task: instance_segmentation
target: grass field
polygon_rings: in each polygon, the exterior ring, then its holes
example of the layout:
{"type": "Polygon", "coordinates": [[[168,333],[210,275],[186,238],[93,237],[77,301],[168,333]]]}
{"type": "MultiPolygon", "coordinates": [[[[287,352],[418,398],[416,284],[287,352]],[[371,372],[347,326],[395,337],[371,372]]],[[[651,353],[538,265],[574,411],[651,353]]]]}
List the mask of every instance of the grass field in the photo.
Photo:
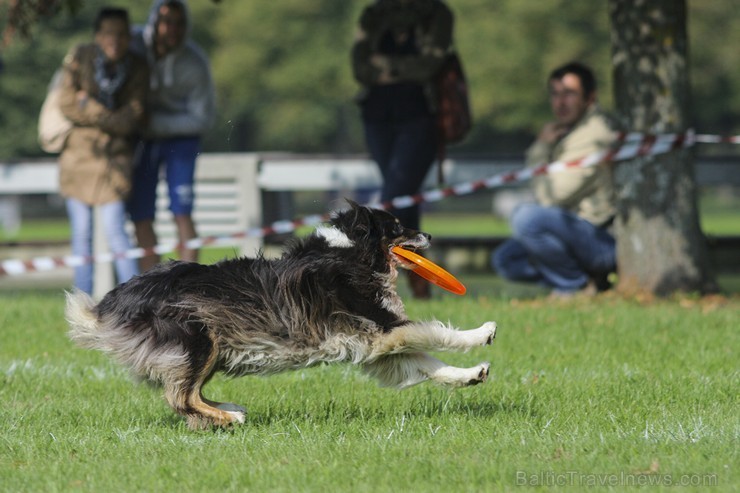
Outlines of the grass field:
{"type": "Polygon", "coordinates": [[[240,403],[250,409],[246,424],[231,430],[192,432],[165,405],[158,390],[131,382],[126,372],[100,354],[74,348],[66,338],[62,294],[56,291],[29,293],[0,293],[0,328],[0,492],[219,491],[477,492],[542,490],[569,485],[580,491],[602,485],[613,491],[633,490],[640,485],[685,486],[678,491],[737,491],[740,486],[737,469],[740,432],[738,342],[740,299],[690,297],[645,304],[605,296],[597,300],[548,303],[541,299],[519,301],[477,296],[456,297],[444,294],[430,302],[407,302],[411,317],[450,320],[465,329],[490,319],[499,323],[495,345],[466,353],[439,355],[448,362],[464,366],[491,360],[491,382],[452,392],[426,384],[400,392],[381,388],[351,366],[322,366],[268,378],[215,379],[206,389],[209,397],[240,403]]]}

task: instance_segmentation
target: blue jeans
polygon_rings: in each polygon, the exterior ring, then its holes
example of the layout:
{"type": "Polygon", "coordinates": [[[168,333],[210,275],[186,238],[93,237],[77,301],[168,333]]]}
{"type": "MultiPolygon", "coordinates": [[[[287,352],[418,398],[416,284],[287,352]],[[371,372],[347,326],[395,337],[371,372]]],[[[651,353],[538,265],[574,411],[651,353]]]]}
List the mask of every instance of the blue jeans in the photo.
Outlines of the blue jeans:
{"type": "Polygon", "coordinates": [[[600,228],[570,212],[557,207],[546,207],[529,203],[518,206],[513,212],[511,222],[513,233],[512,238],[503,243],[493,254],[493,266],[502,277],[511,280],[538,283],[563,292],[573,291],[583,288],[592,276],[616,271],[616,255],[615,240],[605,228],[600,228]]]}
{"type": "MultiPolygon", "coordinates": [[[[93,206],[84,203],[72,198],[66,198],[66,204],[71,226],[71,247],[73,255],[86,257],[88,262],[74,268],[74,286],[90,295],[93,291],[93,264],[90,260],[93,253],[93,206]]],[[[131,243],[128,235],[125,230],[125,205],[121,200],[97,206],[101,212],[103,225],[108,246],[112,253],[116,254],[125,252],[131,248],[131,243]]],[[[138,273],[138,264],[136,259],[118,258],[114,262],[118,283],[125,282],[138,273]]]]}
{"type": "MultiPolygon", "coordinates": [[[[366,143],[371,157],[377,164],[382,174],[383,184],[381,191],[381,201],[386,201],[398,196],[412,195],[419,192],[426,176],[436,157],[437,145],[437,136],[434,116],[426,116],[404,121],[374,122],[364,121],[366,143]]],[[[418,204],[408,208],[391,210],[399,219],[404,226],[414,229],[420,229],[420,213],[418,204]]]]}
{"type": "Polygon", "coordinates": [[[174,216],[182,215],[191,216],[194,202],[194,181],[196,160],[200,152],[200,137],[175,137],[141,142],[137,148],[133,176],[133,186],[127,206],[131,219],[136,222],[155,219],[156,193],[160,175],[160,167],[164,165],[169,197],[169,207],[174,216]]]}

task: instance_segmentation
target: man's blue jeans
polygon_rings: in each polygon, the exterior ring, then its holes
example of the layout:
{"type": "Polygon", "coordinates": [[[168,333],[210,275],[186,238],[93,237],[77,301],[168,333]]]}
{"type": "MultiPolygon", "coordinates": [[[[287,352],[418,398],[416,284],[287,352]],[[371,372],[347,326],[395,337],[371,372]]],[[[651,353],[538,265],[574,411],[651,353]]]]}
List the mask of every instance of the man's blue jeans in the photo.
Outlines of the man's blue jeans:
{"type": "MultiPolygon", "coordinates": [[[[66,204],[71,227],[71,243],[72,255],[91,258],[93,239],[93,206],[84,203],[72,198],[67,198],[66,204]]],[[[101,212],[105,235],[110,251],[115,254],[123,253],[131,248],[131,243],[125,228],[125,205],[121,200],[97,206],[101,212]]],[[[87,262],[74,268],[74,285],[79,289],[89,294],[93,293],[93,263],[87,262]]],[[[114,262],[118,283],[125,282],[138,273],[138,264],[136,259],[124,258],[117,258],[114,262]]]]}
{"type": "Polygon", "coordinates": [[[557,207],[546,207],[528,203],[518,206],[513,212],[511,222],[513,234],[511,239],[505,242],[493,253],[493,265],[497,272],[506,279],[527,282],[535,282],[562,292],[579,290],[587,284],[591,276],[612,272],[616,271],[616,255],[615,240],[605,228],[600,228],[570,212],[557,207]]]}
{"type": "MultiPolygon", "coordinates": [[[[425,116],[405,121],[373,122],[364,122],[366,142],[371,157],[379,166],[383,179],[381,201],[386,201],[399,196],[412,195],[418,193],[428,172],[434,161],[437,150],[437,137],[434,117],[425,116]]],[[[420,218],[419,205],[392,211],[405,227],[419,229],[420,218]]]]}

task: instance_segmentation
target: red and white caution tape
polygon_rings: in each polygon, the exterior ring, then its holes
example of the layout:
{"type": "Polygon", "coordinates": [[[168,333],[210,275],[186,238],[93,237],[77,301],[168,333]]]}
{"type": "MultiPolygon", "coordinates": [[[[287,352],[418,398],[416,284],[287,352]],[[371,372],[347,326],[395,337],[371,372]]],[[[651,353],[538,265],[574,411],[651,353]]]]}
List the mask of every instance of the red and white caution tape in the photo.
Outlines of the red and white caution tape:
{"type": "Polygon", "coordinates": [[[192,239],[182,244],[172,242],[161,244],[151,248],[136,248],[120,253],[108,253],[92,256],[37,257],[29,260],[7,260],[0,262],[0,277],[6,275],[19,275],[39,271],[48,271],[66,267],[75,267],[91,263],[108,263],[120,258],[137,259],[152,255],[161,255],[184,248],[191,249],[198,249],[208,246],[231,246],[236,245],[245,238],[261,238],[273,235],[294,232],[299,226],[316,226],[328,220],[329,214],[323,215],[311,215],[291,221],[285,220],[276,222],[262,228],[253,228],[246,231],[224,236],[212,236],[192,239]]]}
{"type": "Polygon", "coordinates": [[[740,144],[740,135],[734,136],[726,136],[703,134],[697,134],[695,137],[695,141],[698,143],[721,143],[740,144]]]}
{"type": "Polygon", "coordinates": [[[613,149],[600,151],[579,159],[567,162],[559,161],[521,169],[516,171],[498,174],[487,178],[475,181],[462,183],[445,189],[434,189],[414,195],[397,197],[389,201],[371,205],[386,209],[394,208],[399,209],[422,203],[435,202],[451,196],[459,196],[466,195],[485,189],[494,189],[508,184],[526,181],[535,176],[558,172],[571,168],[585,168],[604,163],[627,160],[640,156],[656,155],[668,152],[674,149],[685,147],[691,147],[696,141],[696,136],[691,132],[680,134],[649,135],[638,133],[623,133],[619,135],[613,149]]]}
{"type": "MultiPolygon", "coordinates": [[[[601,151],[576,160],[566,162],[558,161],[498,174],[484,179],[461,183],[450,187],[428,190],[415,195],[399,196],[387,202],[368,204],[372,207],[384,209],[403,209],[417,204],[437,202],[449,197],[464,196],[483,190],[495,189],[505,185],[529,180],[534,176],[550,174],[572,168],[583,168],[605,163],[627,160],[637,157],[662,154],[675,149],[690,147],[698,143],[740,143],[740,136],[723,137],[713,135],[695,134],[690,131],[685,133],[654,135],[638,133],[623,133],[619,135],[616,145],[613,149],[601,151]]],[[[47,271],[65,267],[74,267],[90,263],[107,263],[119,258],[137,259],[154,254],[160,255],[183,248],[198,249],[207,246],[232,246],[247,238],[263,238],[270,235],[290,233],[302,226],[316,226],[328,220],[329,214],[307,216],[293,220],[277,221],[266,227],[250,229],[246,231],[226,236],[195,238],[182,245],[176,243],[162,244],[149,249],[137,248],[118,254],[109,253],[92,257],[75,256],[53,257],[39,257],[29,260],[7,260],[0,262],[0,275],[20,275],[36,271],[47,271]]]]}

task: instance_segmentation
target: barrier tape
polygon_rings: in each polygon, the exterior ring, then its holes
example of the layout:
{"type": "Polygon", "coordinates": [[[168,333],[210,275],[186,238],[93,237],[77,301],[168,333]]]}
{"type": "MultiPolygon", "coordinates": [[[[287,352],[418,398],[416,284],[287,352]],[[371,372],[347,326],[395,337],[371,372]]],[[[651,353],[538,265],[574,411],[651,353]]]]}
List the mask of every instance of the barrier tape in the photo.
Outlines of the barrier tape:
{"type": "MultiPolygon", "coordinates": [[[[662,154],[678,148],[687,148],[699,143],[740,143],[740,136],[725,137],[716,135],[698,134],[689,132],[655,135],[639,133],[620,133],[614,148],[602,151],[568,162],[558,161],[498,174],[490,177],[444,188],[432,189],[414,195],[400,196],[387,201],[367,204],[371,207],[386,209],[401,209],[424,203],[433,203],[451,197],[468,195],[483,190],[493,189],[509,184],[526,181],[534,177],[577,167],[585,168],[604,163],[628,160],[636,157],[662,154]]],[[[198,249],[207,246],[232,246],[247,238],[262,238],[275,234],[291,233],[301,226],[316,226],[328,221],[330,214],[311,215],[293,220],[277,221],[268,226],[256,228],[226,236],[214,236],[192,239],[183,244],[175,243],[160,244],[152,248],[136,248],[120,253],[109,253],[91,256],[38,257],[30,260],[7,260],[0,262],[0,277],[7,275],[14,276],[37,271],[47,271],[65,267],[74,267],[91,263],[106,263],[121,258],[136,259],[155,254],[160,255],[183,248],[198,249]]]]}
{"type": "Polygon", "coordinates": [[[740,144],[740,135],[736,136],[724,136],[704,134],[699,134],[695,136],[696,143],[723,143],[740,144]]]}

